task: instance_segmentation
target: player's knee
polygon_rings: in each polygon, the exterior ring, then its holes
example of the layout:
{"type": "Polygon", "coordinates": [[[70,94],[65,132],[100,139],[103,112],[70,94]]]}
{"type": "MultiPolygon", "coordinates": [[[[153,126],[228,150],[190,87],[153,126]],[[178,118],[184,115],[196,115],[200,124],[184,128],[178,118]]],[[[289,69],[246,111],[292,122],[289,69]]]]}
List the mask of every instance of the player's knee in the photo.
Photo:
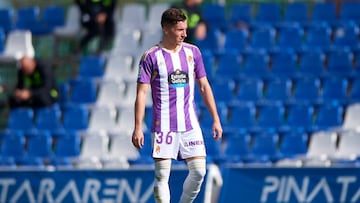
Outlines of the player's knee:
{"type": "Polygon", "coordinates": [[[195,180],[200,181],[202,181],[206,174],[206,169],[204,168],[196,168],[192,170],[191,169],[192,176],[195,180]]]}
{"type": "Polygon", "coordinates": [[[160,182],[163,181],[167,181],[169,179],[171,166],[171,160],[160,160],[162,161],[157,161],[155,164],[155,175],[156,181],[160,182]]]}
{"type": "Polygon", "coordinates": [[[197,159],[190,161],[188,164],[189,170],[191,175],[193,179],[198,181],[202,181],[204,177],[206,174],[206,165],[205,160],[201,159],[197,159]]]}

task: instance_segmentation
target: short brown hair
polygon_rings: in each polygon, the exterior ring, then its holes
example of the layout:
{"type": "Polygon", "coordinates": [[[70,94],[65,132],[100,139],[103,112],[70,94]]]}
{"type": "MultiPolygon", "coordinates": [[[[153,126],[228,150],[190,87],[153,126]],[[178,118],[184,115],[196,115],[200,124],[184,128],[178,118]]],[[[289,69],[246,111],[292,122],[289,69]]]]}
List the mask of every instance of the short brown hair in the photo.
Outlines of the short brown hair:
{"type": "Polygon", "coordinates": [[[172,26],[178,23],[178,22],[185,21],[186,19],[186,17],[182,10],[175,8],[170,8],[163,12],[161,19],[161,26],[163,27],[168,26],[172,26]]]}

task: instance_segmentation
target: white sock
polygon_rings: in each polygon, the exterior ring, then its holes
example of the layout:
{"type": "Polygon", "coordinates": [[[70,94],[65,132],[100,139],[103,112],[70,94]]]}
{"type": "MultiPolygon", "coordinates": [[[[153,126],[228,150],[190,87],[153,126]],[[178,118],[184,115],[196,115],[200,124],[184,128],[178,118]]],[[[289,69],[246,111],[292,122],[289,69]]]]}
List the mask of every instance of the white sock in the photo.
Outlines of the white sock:
{"type": "Polygon", "coordinates": [[[181,196],[180,203],[192,203],[193,201],[197,196],[200,191],[201,186],[205,175],[206,173],[206,164],[205,159],[196,159],[189,161],[187,164],[189,169],[189,173],[184,183],[183,188],[183,192],[181,196]]]}
{"type": "Polygon", "coordinates": [[[171,165],[171,161],[172,160],[169,159],[165,160],[155,161],[155,176],[154,193],[155,201],[158,203],[169,203],[170,201],[170,191],[168,183],[169,178],[170,174],[171,165]]]}

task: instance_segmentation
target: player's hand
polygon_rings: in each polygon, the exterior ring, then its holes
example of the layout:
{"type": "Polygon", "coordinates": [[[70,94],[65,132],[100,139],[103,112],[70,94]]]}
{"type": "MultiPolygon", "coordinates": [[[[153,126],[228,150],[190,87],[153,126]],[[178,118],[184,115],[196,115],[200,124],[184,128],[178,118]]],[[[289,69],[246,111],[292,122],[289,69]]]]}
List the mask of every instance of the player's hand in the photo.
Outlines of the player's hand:
{"type": "Polygon", "coordinates": [[[221,122],[214,122],[212,128],[212,133],[214,134],[212,134],[215,140],[216,141],[220,140],[222,138],[222,134],[223,132],[222,127],[220,123],[221,122]]]}
{"type": "Polygon", "coordinates": [[[132,142],[135,147],[139,149],[143,147],[144,143],[144,135],[142,131],[143,130],[137,130],[135,129],[132,136],[132,142]]]}

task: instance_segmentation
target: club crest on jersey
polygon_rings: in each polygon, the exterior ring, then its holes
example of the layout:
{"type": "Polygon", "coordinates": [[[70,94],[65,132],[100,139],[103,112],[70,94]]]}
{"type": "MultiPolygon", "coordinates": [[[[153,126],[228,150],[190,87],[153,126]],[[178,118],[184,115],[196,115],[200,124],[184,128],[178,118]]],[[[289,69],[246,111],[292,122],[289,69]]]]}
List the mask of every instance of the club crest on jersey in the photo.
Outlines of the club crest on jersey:
{"type": "Polygon", "coordinates": [[[155,151],[158,155],[160,152],[160,146],[156,146],[155,149],[155,151]]]}
{"type": "Polygon", "coordinates": [[[184,87],[188,84],[189,80],[188,74],[185,72],[178,69],[177,69],[168,76],[168,81],[171,87],[172,86],[177,88],[180,87],[184,87]]]}

